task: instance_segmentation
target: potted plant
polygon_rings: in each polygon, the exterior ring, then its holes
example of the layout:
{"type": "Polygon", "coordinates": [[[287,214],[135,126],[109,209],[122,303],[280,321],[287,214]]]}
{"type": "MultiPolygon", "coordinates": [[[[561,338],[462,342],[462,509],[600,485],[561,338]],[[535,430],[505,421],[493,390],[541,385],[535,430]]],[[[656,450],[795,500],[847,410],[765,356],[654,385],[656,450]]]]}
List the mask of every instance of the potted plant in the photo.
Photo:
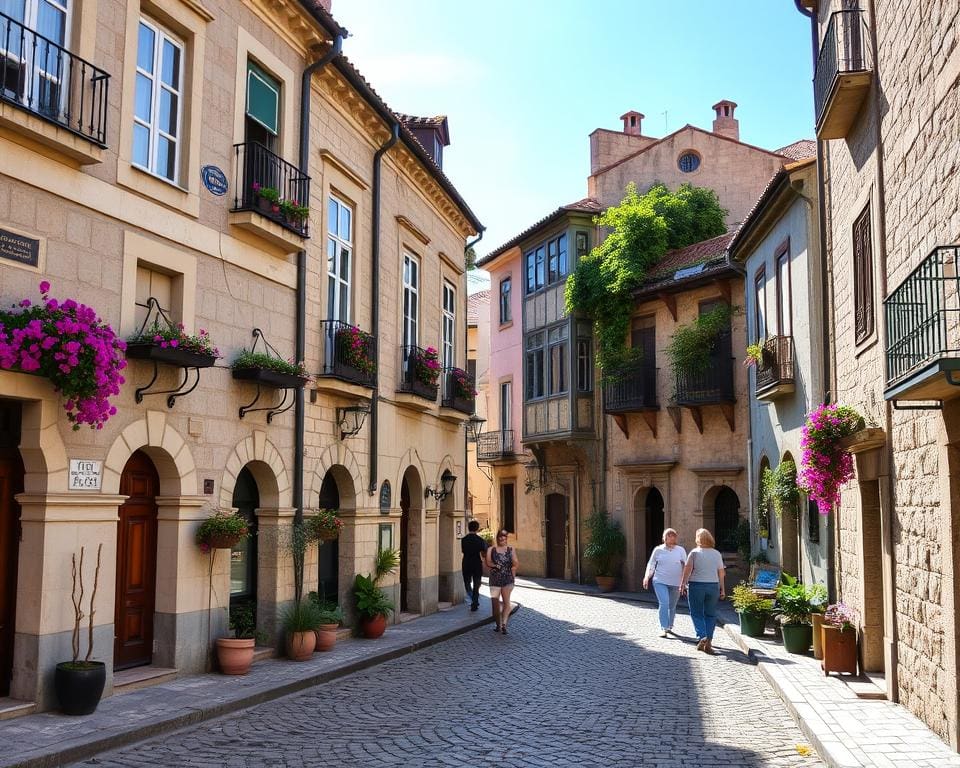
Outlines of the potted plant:
{"type": "Polygon", "coordinates": [[[280,212],[280,196],[278,190],[272,187],[266,187],[262,186],[257,182],[253,182],[252,189],[258,208],[262,214],[273,216],[277,216],[280,212]]]}
{"type": "Polygon", "coordinates": [[[466,414],[473,413],[475,406],[475,397],[477,392],[474,388],[474,382],[468,371],[455,367],[450,369],[448,374],[449,378],[447,383],[449,400],[444,404],[466,414]]]}
{"type": "Polygon", "coordinates": [[[306,534],[310,541],[332,541],[338,539],[343,524],[342,519],[337,516],[337,510],[320,509],[313,515],[304,519],[304,523],[306,534]]]}
{"type": "Polygon", "coordinates": [[[758,366],[763,362],[764,348],[761,343],[747,345],[744,363],[744,367],[758,366]]]}
{"type": "Polygon", "coordinates": [[[735,610],[739,615],[742,634],[752,637],[763,637],[767,618],[773,608],[773,601],[756,594],[744,581],[733,588],[731,601],[735,610]]]}
{"type": "Polygon", "coordinates": [[[205,554],[214,549],[231,549],[248,536],[249,532],[247,521],[241,516],[219,510],[214,514],[203,521],[196,532],[196,540],[201,550],[205,554]]]}
{"type": "Polygon", "coordinates": [[[316,629],[320,626],[322,618],[319,608],[315,603],[308,599],[302,599],[289,605],[283,614],[282,621],[286,638],[286,651],[288,658],[294,661],[304,661],[310,659],[316,646],[316,629]]]}
{"type": "Polygon", "coordinates": [[[290,200],[284,199],[279,202],[280,210],[287,224],[299,230],[303,228],[303,223],[309,215],[309,206],[301,206],[297,200],[290,200]]]}
{"type": "Polygon", "coordinates": [[[825,586],[821,584],[814,584],[809,588],[811,613],[810,614],[812,629],[813,654],[815,659],[823,659],[821,628],[824,611],[826,607],[828,596],[827,591],[825,586]]]}
{"type": "Polygon", "coordinates": [[[822,631],[823,657],[822,666],[825,676],[832,672],[857,674],[857,644],[856,611],[841,602],[828,606],[823,616],[822,631]]]}
{"type": "Polygon", "coordinates": [[[428,347],[424,350],[415,347],[410,349],[407,367],[407,381],[414,393],[429,399],[436,399],[437,385],[441,369],[438,352],[434,347],[428,347]]]}
{"type": "Polygon", "coordinates": [[[338,328],[335,334],[336,353],[334,362],[335,368],[334,373],[352,381],[369,382],[374,379],[377,367],[376,362],[376,349],[375,340],[372,335],[353,326],[344,324],[338,328]]]}
{"type": "Polygon", "coordinates": [[[72,554],[72,588],[71,595],[74,611],[74,624],[72,636],[72,661],[58,663],[55,670],[54,686],[62,711],[69,715],[86,715],[95,712],[102,695],[106,678],[105,663],[91,660],[93,653],[95,600],[98,587],[101,562],[102,544],[99,544],[97,554],[97,561],[88,614],[88,650],[83,661],[79,661],[80,647],[80,624],[85,616],[82,607],[84,593],[83,576],[83,563],[85,548],[81,547],[78,565],[76,554],[72,554]]]}
{"type": "Polygon", "coordinates": [[[320,652],[331,651],[335,645],[339,626],[343,619],[342,610],[334,603],[322,599],[316,591],[311,591],[307,597],[318,607],[318,618],[320,623],[316,629],[316,644],[315,651],[320,652]]]}
{"type": "Polygon", "coordinates": [[[256,629],[254,605],[250,602],[243,602],[229,607],[229,626],[233,636],[216,640],[216,649],[219,666],[222,673],[229,675],[244,675],[248,673],[253,661],[256,643],[265,641],[265,635],[256,629]]]}
{"type": "Polygon", "coordinates": [[[602,592],[611,592],[616,586],[622,561],[626,553],[626,539],[618,522],[611,519],[605,510],[597,510],[588,518],[587,523],[590,533],[590,541],[583,553],[584,557],[593,564],[597,584],[602,592]]]}
{"type": "Polygon", "coordinates": [[[696,376],[708,372],[715,361],[718,340],[730,330],[730,322],[733,310],[729,305],[721,304],[699,316],[689,324],[680,326],[674,334],[665,349],[667,355],[677,376],[696,376]]]}
{"type": "Polygon", "coordinates": [[[62,396],[67,417],[77,431],[83,423],[99,430],[116,411],[107,398],[119,394],[124,378],[121,372],[127,364],[122,355],[127,345],[115,335],[112,328],[98,317],[93,309],[72,299],[62,301],[49,297],[50,283],[43,280],[39,285],[42,301],[36,304],[25,298],[9,309],[0,310],[0,369],[19,371],[46,377],[62,396]]]}
{"type": "Polygon", "coordinates": [[[853,457],[841,446],[840,441],[862,428],[864,419],[856,410],[848,406],[832,404],[820,406],[809,414],[801,435],[801,469],[798,476],[799,486],[817,503],[820,514],[827,514],[839,501],[841,487],[854,476],[853,457]]]}
{"type": "Polygon", "coordinates": [[[810,622],[810,615],[811,611],[808,588],[794,578],[784,573],[782,577],[783,582],[777,591],[777,602],[785,649],[791,653],[805,654],[809,650],[812,640],[812,628],[810,622]]]}
{"type": "Polygon", "coordinates": [[[354,593],[357,613],[360,619],[360,630],[366,639],[377,639],[384,633],[386,626],[386,619],[395,609],[395,604],[380,590],[379,583],[384,576],[395,571],[399,564],[399,552],[394,549],[377,551],[374,575],[357,574],[354,583],[354,593]]]}
{"type": "Polygon", "coordinates": [[[300,388],[311,378],[303,362],[288,361],[271,354],[242,349],[232,363],[232,374],[234,379],[253,381],[279,388],[300,388]]]}
{"type": "Polygon", "coordinates": [[[187,333],[182,323],[174,324],[158,309],[158,315],[150,326],[145,326],[127,340],[126,357],[132,359],[145,359],[183,367],[206,368],[214,365],[220,354],[206,330],[201,328],[196,335],[187,333]]]}

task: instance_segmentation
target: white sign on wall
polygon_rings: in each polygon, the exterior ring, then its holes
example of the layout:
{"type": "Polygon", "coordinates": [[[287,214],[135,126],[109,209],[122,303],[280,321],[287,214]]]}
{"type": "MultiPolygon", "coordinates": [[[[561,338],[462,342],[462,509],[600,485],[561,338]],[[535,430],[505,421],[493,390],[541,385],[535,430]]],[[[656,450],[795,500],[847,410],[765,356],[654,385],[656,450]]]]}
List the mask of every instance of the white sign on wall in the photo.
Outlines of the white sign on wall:
{"type": "Polygon", "coordinates": [[[79,459],[71,459],[69,463],[69,490],[100,490],[102,479],[102,461],[79,459]]]}

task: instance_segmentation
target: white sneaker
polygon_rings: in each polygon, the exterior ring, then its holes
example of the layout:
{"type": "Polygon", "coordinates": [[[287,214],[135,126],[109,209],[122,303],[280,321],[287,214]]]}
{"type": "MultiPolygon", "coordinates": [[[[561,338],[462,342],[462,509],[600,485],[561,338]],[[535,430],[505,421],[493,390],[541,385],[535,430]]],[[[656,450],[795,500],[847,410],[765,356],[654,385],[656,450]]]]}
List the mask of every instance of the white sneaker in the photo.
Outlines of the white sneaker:
{"type": "Polygon", "coordinates": [[[661,638],[665,638],[669,635],[667,630],[662,630],[659,634],[660,639],[661,638]]]}

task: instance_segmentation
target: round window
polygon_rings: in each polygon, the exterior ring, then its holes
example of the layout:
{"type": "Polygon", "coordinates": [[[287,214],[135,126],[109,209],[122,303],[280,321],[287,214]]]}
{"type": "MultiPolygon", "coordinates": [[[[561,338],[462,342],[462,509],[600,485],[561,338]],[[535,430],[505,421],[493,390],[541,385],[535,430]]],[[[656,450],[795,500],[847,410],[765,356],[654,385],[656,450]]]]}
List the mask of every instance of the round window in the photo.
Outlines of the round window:
{"type": "Polygon", "coordinates": [[[679,159],[678,164],[680,170],[685,173],[690,173],[698,169],[700,162],[700,156],[695,152],[689,151],[682,154],[679,159]]]}

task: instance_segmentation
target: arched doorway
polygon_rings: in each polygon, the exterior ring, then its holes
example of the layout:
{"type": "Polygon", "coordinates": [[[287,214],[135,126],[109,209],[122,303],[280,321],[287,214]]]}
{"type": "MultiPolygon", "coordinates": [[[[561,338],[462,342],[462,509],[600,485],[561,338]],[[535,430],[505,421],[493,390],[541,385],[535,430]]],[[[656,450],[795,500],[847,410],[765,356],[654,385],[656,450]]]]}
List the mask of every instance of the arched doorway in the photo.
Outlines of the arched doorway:
{"type": "Polygon", "coordinates": [[[257,522],[256,511],[260,506],[260,500],[258,486],[253,474],[248,467],[243,467],[237,477],[232,498],[232,506],[237,509],[237,514],[246,520],[250,534],[247,538],[233,547],[231,551],[231,585],[230,602],[232,606],[244,603],[251,604],[256,612],[258,554],[257,549],[257,522]]]}
{"type": "Polygon", "coordinates": [[[420,476],[415,468],[411,466],[405,472],[401,483],[400,504],[401,511],[400,528],[400,605],[401,613],[407,611],[417,613],[421,611],[423,606],[422,591],[423,587],[422,570],[422,508],[423,490],[420,476]]]}
{"type": "Polygon", "coordinates": [[[565,578],[566,544],[566,526],[567,500],[564,495],[554,493],[546,496],[546,577],[561,579],[565,578]]]}
{"type": "Polygon", "coordinates": [[[739,523],[739,514],[740,502],[735,492],[727,486],[723,486],[717,491],[714,503],[714,535],[717,548],[722,551],[733,552],[737,551],[737,531],[739,523]]]}
{"type": "MultiPolygon", "coordinates": [[[[318,593],[323,600],[338,602],[339,578],[339,538],[331,541],[323,542],[319,549],[318,564],[318,593]]],[[[332,469],[327,471],[322,482],[318,500],[319,509],[340,510],[341,504],[339,488],[332,469]]]]}
{"type": "Polygon", "coordinates": [[[156,497],[159,492],[159,477],[153,462],[143,451],[136,451],[127,462],[120,478],[120,494],[128,497],[119,510],[116,581],[114,668],[120,669],[151,664],[152,658],[156,573],[157,533],[157,508],[156,497]]]}
{"type": "Polygon", "coordinates": [[[0,697],[8,696],[13,667],[14,638],[16,623],[17,577],[19,544],[20,508],[14,496],[23,491],[24,469],[19,451],[21,424],[21,407],[19,403],[8,401],[0,401],[0,697]]]}
{"type": "Polygon", "coordinates": [[[647,493],[644,506],[645,536],[644,558],[648,562],[652,550],[662,542],[663,532],[665,526],[664,519],[664,500],[660,491],[655,487],[651,487],[647,493]]]}
{"type": "MultiPolygon", "coordinates": [[[[800,554],[801,544],[799,520],[799,503],[792,509],[784,509],[778,521],[781,532],[781,568],[788,573],[802,577],[801,560],[800,554]]],[[[787,452],[782,458],[780,467],[781,471],[785,462],[794,463],[791,453],[787,452]]],[[[794,478],[797,470],[794,468],[794,478]]]]}

